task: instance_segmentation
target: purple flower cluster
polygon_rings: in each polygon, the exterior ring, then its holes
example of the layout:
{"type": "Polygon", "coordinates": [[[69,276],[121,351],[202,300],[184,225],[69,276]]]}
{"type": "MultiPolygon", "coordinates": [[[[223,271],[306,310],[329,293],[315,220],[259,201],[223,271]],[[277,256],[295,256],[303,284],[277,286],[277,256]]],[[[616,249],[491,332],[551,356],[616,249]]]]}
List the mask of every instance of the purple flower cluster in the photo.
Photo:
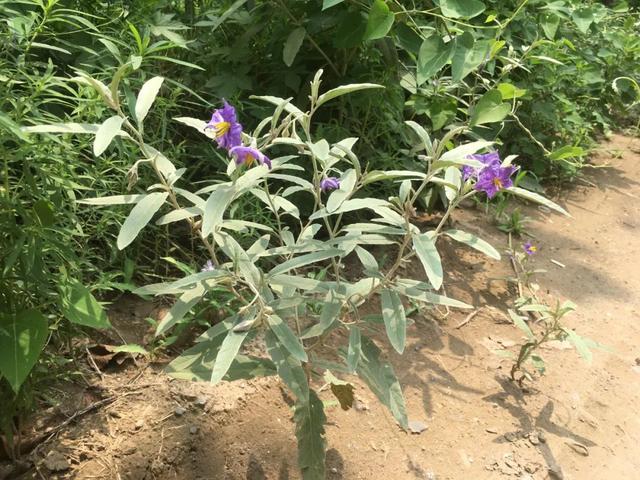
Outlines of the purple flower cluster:
{"type": "Polygon", "coordinates": [[[262,165],[266,165],[270,170],[272,165],[269,158],[254,147],[246,146],[242,145],[242,135],[243,127],[237,120],[236,109],[225,100],[223,100],[223,107],[214,111],[210,120],[204,128],[213,130],[218,146],[228,151],[235,160],[238,165],[244,164],[249,166],[256,160],[262,165]]]}
{"type": "Polygon", "coordinates": [[[476,154],[469,157],[480,162],[484,165],[479,168],[464,166],[462,170],[463,180],[474,179],[476,180],[474,187],[476,191],[482,191],[486,193],[489,199],[493,198],[500,190],[511,187],[513,184],[511,177],[517,168],[513,166],[509,166],[503,167],[498,152],[492,152],[485,154],[476,154]]]}
{"type": "Polygon", "coordinates": [[[533,245],[531,241],[527,241],[524,245],[523,243],[523,249],[526,254],[530,256],[536,254],[538,249],[535,245],[533,245]]]}
{"type": "Polygon", "coordinates": [[[320,181],[320,187],[323,193],[329,191],[333,190],[341,188],[340,187],[340,182],[338,178],[334,177],[327,177],[320,181]]]}

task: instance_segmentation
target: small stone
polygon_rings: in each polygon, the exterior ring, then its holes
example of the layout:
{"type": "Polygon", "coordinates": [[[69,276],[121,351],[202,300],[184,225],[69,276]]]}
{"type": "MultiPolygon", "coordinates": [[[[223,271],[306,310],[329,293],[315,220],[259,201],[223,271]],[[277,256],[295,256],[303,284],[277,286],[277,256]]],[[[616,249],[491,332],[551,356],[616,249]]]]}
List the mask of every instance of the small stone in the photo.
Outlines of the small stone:
{"type": "Polygon", "coordinates": [[[109,416],[113,418],[122,418],[122,416],[118,411],[114,410],[109,410],[108,413],[109,416]]]}
{"type": "Polygon", "coordinates": [[[137,450],[137,448],[138,447],[132,446],[123,451],[123,454],[126,455],[130,455],[134,454],[137,450]]]}
{"type": "Polygon", "coordinates": [[[186,409],[182,407],[178,407],[174,410],[174,414],[179,417],[184,415],[186,411],[186,409]]]}
{"type": "Polygon", "coordinates": [[[640,366],[640,357],[637,357],[635,360],[636,365],[639,366],[640,366]]]}
{"type": "Polygon", "coordinates": [[[409,420],[409,430],[414,434],[420,434],[428,428],[426,424],[420,421],[415,420],[411,420],[410,422],[409,420]]]}
{"type": "Polygon", "coordinates": [[[538,436],[537,432],[531,432],[528,436],[528,438],[531,444],[535,446],[539,444],[540,444],[540,440],[538,436]]]}
{"type": "Polygon", "coordinates": [[[543,431],[538,431],[537,434],[538,438],[542,443],[546,443],[546,436],[543,431]]]}
{"type": "Polygon", "coordinates": [[[368,405],[367,405],[360,400],[356,399],[354,402],[354,408],[358,411],[364,411],[369,410],[369,409],[368,405]]]}
{"type": "Polygon", "coordinates": [[[70,467],[69,463],[63,454],[55,450],[51,450],[47,456],[44,460],[44,466],[51,472],[63,472],[69,469],[70,467]]]}
{"type": "Polygon", "coordinates": [[[487,427],[485,431],[488,433],[495,434],[499,433],[498,432],[498,430],[494,428],[490,428],[492,427],[488,428],[487,427]]]}
{"type": "Polygon", "coordinates": [[[336,474],[338,473],[338,469],[334,467],[333,467],[330,469],[331,473],[336,474]]]}
{"type": "Polygon", "coordinates": [[[194,435],[198,433],[199,429],[199,427],[195,426],[191,426],[189,430],[190,434],[194,435]]]}
{"type": "Polygon", "coordinates": [[[197,397],[194,403],[195,403],[195,405],[199,407],[204,408],[207,402],[207,400],[205,397],[201,396],[199,397],[197,397]]]}
{"type": "Polygon", "coordinates": [[[504,435],[505,440],[512,443],[516,441],[517,441],[518,437],[515,433],[511,432],[509,432],[504,435]]]}
{"type": "Polygon", "coordinates": [[[140,419],[141,420],[136,421],[135,425],[134,426],[135,430],[139,430],[143,428],[144,424],[144,421],[140,419]]]}

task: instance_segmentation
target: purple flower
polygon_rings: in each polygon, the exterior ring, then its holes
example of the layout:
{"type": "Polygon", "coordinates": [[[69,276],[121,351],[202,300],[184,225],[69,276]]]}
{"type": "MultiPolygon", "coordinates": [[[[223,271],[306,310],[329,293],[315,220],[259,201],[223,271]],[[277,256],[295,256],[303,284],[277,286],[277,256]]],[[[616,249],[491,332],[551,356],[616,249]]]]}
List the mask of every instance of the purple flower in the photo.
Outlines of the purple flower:
{"type": "Polygon", "coordinates": [[[523,246],[523,249],[526,254],[530,256],[536,254],[538,249],[535,245],[533,245],[531,241],[527,241],[523,246]]]}
{"type": "Polygon", "coordinates": [[[204,129],[211,129],[214,131],[218,145],[222,148],[229,150],[234,147],[241,145],[242,125],[237,122],[235,108],[223,99],[223,107],[214,111],[211,119],[204,129]]]}
{"type": "Polygon", "coordinates": [[[503,167],[498,163],[493,163],[484,167],[478,174],[478,179],[474,187],[478,191],[484,191],[487,195],[489,199],[493,198],[500,190],[511,187],[513,183],[510,176],[516,171],[516,168],[512,166],[503,167]]]}
{"type": "Polygon", "coordinates": [[[334,177],[327,177],[320,181],[320,187],[323,193],[324,192],[333,190],[341,188],[340,187],[340,182],[338,178],[334,177]]]}
{"type": "Polygon", "coordinates": [[[215,267],[212,261],[213,260],[208,260],[203,266],[201,270],[201,272],[210,272],[215,270],[215,267]]]}
{"type": "Polygon", "coordinates": [[[468,158],[473,159],[482,163],[485,167],[479,168],[477,169],[471,166],[466,165],[462,167],[462,172],[463,180],[467,180],[472,177],[477,177],[481,170],[487,166],[496,165],[501,165],[501,160],[497,151],[496,151],[485,154],[474,154],[469,156],[468,158]]]}
{"type": "Polygon", "coordinates": [[[246,146],[235,146],[229,150],[230,155],[235,158],[236,164],[240,165],[245,164],[249,167],[256,159],[261,165],[266,165],[270,169],[272,168],[272,164],[270,159],[265,155],[255,148],[246,146]]]}

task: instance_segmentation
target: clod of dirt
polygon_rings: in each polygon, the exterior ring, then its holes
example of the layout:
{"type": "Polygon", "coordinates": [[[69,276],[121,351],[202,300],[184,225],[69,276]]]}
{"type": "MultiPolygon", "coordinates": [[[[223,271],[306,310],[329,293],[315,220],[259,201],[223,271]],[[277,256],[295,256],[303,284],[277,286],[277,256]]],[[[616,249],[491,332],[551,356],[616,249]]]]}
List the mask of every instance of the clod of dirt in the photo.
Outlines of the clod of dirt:
{"type": "Polygon", "coordinates": [[[134,426],[135,430],[139,430],[143,428],[144,424],[144,421],[142,420],[137,420],[134,426]]]}
{"type": "Polygon", "coordinates": [[[49,471],[53,473],[58,472],[63,472],[69,469],[70,467],[69,463],[63,454],[56,450],[51,450],[47,456],[44,460],[44,465],[49,471]]]}
{"type": "Polygon", "coordinates": [[[426,424],[420,421],[416,420],[410,420],[408,426],[409,424],[409,429],[412,434],[420,434],[428,428],[426,424]]]}
{"type": "Polygon", "coordinates": [[[194,404],[199,407],[203,408],[206,406],[207,400],[205,397],[200,396],[195,399],[194,404]]]}

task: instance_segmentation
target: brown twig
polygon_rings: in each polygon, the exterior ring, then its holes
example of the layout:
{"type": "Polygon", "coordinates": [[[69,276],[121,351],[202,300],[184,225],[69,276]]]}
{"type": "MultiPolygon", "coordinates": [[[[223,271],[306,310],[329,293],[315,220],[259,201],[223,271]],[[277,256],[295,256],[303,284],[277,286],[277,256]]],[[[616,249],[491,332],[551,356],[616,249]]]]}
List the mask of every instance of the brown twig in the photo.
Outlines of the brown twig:
{"type": "Polygon", "coordinates": [[[461,322],[455,327],[455,329],[459,329],[461,328],[471,321],[480,311],[483,307],[479,307],[481,308],[477,309],[471,313],[461,322]]]}

